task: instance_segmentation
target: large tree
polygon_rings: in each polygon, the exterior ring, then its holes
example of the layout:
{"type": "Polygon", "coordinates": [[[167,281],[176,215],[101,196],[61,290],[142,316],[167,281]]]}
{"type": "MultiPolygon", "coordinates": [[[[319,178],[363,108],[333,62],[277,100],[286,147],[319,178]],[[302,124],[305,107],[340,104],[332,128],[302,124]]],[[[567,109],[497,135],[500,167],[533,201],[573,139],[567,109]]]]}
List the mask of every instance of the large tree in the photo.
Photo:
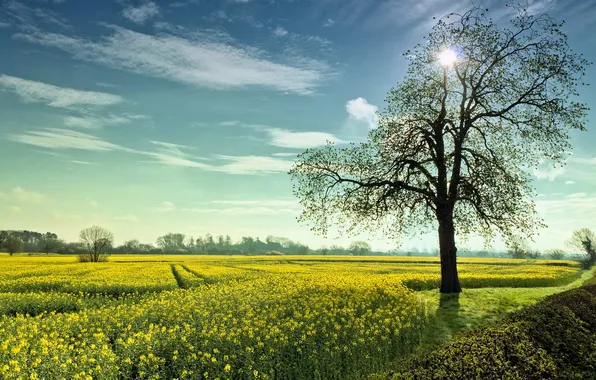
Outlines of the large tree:
{"type": "Polygon", "coordinates": [[[309,222],[314,231],[325,234],[331,225],[342,226],[347,233],[373,229],[395,237],[433,227],[438,230],[442,279],[440,289],[443,294],[461,292],[457,269],[455,236],[479,233],[489,242],[498,234],[508,238],[515,235],[530,236],[542,222],[537,216],[532,198],[534,192],[529,169],[544,162],[562,163],[569,148],[569,130],[583,130],[587,106],[574,100],[588,62],[568,46],[567,37],[561,30],[562,24],[545,15],[533,15],[522,9],[516,9],[508,25],[501,20],[497,23],[487,16],[485,8],[476,7],[463,14],[452,14],[439,20],[424,42],[405,54],[409,62],[406,77],[388,94],[386,111],[379,115],[378,127],[371,131],[365,143],[341,148],[332,144],[303,152],[290,172],[295,180],[295,193],[304,207],[300,220],[309,222]]]}
{"type": "Polygon", "coordinates": [[[85,245],[87,252],[80,255],[80,260],[84,262],[98,262],[105,261],[107,257],[109,249],[113,246],[114,240],[114,236],[112,232],[100,226],[95,225],[82,230],[79,235],[81,242],[85,245]]]}

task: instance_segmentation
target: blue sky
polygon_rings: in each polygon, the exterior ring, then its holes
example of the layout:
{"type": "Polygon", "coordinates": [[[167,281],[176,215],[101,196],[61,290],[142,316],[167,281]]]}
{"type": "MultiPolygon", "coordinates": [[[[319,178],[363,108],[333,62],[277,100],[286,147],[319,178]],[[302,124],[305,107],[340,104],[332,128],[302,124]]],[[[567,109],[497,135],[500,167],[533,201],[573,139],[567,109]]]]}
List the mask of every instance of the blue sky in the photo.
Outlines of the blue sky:
{"type": "MultiPolygon", "coordinates": [[[[385,93],[404,76],[406,62],[401,53],[418,43],[433,23],[432,17],[465,9],[471,4],[467,1],[409,0],[260,0],[112,1],[52,0],[0,1],[0,229],[24,229],[52,231],[69,240],[75,240],[81,228],[98,223],[113,230],[118,242],[135,237],[147,243],[166,232],[182,232],[190,235],[229,234],[234,238],[272,235],[289,237],[315,246],[349,242],[351,238],[324,241],[294,220],[301,209],[292,195],[290,177],[286,174],[297,152],[332,141],[339,143],[362,141],[375,123],[375,111],[383,109],[385,93]]],[[[535,172],[538,210],[549,226],[536,239],[536,248],[560,247],[575,227],[596,228],[596,135],[593,110],[585,133],[573,133],[574,152],[563,169],[544,166],[535,172]]],[[[530,1],[530,8],[567,21],[566,30],[572,46],[595,62],[596,1],[530,1]]],[[[404,247],[431,248],[436,240],[434,234],[404,241],[404,247]]],[[[582,99],[591,105],[596,99],[596,89],[581,88],[582,99]]],[[[392,247],[380,237],[366,236],[378,250],[392,247]]],[[[500,3],[487,2],[497,18],[506,14],[500,3]]],[[[466,244],[472,248],[481,246],[473,239],[466,244]]],[[[588,72],[588,82],[594,75],[593,66],[588,72]]]]}

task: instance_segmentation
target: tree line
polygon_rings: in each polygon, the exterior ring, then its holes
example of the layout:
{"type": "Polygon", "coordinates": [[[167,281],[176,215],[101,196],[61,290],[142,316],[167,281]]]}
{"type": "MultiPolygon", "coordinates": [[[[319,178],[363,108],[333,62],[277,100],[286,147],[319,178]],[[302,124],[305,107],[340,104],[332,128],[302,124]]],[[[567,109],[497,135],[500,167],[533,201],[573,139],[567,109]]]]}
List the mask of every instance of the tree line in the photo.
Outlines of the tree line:
{"type": "Polygon", "coordinates": [[[0,231],[0,250],[11,254],[19,252],[34,253],[85,254],[96,249],[101,245],[101,251],[117,254],[199,254],[222,255],[256,255],[260,254],[279,255],[305,255],[309,254],[350,255],[385,254],[381,252],[373,252],[369,243],[362,241],[354,241],[347,247],[337,245],[325,246],[318,249],[313,249],[307,245],[284,237],[268,236],[264,241],[257,237],[246,236],[235,241],[228,235],[217,235],[207,234],[203,236],[195,237],[180,233],[168,233],[157,238],[155,244],[143,243],[136,239],[128,240],[119,245],[115,245],[113,235],[110,231],[98,226],[93,226],[81,231],[80,240],[75,242],[69,242],[59,238],[57,234],[51,232],[43,233],[24,230],[20,231],[8,230],[0,231]]]}
{"type": "MultiPolygon", "coordinates": [[[[439,256],[439,249],[424,249],[412,248],[405,250],[389,252],[373,251],[369,243],[362,241],[354,241],[347,247],[339,245],[324,246],[314,249],[305,244],[283,237],[268,236],[264,241],[257,237],[247,236],[235,241],[228,235],[215,235],[207,234],[196,238],[182,233],[168,233],[157,238],[155,244],[142,243],[136,239],[126,241],[120,245],[114,245],[114,236],[112,232],[99,226],[92,226],[81,231],[78,242],[67,242],[51,232],[42,233],[28,230],[16,231],[8,230],[0,231],[0,250],[11,254],[19,252],[30,253],[44,253],[73,254],[81,255],[82,261],[99,261],[106,253],[123,254],[198,254],[221,255],[390,255],[417,256],[439,256]]],[[[596,233],[586,228],[575,230],[565,245],[576,253],[572,254],[562,249],[553,249],[542,252],[532,248],[525,239],[515,239],[509,242],[507,250],[502,251],[490,250],[462,250],[459,256],[468,257],[535,259],[549,259],[553,260],[570,259],[581,260],[587,268],[596,262],[596,233]]]]}

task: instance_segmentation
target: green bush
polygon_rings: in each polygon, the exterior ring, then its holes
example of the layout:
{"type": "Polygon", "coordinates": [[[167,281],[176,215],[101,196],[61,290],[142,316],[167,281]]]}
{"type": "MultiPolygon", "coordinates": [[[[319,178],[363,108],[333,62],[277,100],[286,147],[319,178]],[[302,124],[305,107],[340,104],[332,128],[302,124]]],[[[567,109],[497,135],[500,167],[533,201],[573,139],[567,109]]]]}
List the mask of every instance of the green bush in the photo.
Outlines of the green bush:
{"type": "Polygon", "coordinates": [[[548,297],[534,305],[512,314],[495,324],[459,336],[432,352],[425,352],[411,358],[402,364],[396,372],[389,375],[389,379],[512,379],[596,379],[596,283],[548,297]]]}
{"type": "Polygon", "coordinates": [[[533,380],[552,378],[556,376],[557,368],[552,359],[543,349],[534,345],[524,328],[514,322],[509,324],[501,324],[472,333],[463,335],[429,355],[420,356],[407,363],[404,371],[394,374],[393,379],[476,379],[491,380],[503,379],[520,380],[524,379],[533,380]]]}

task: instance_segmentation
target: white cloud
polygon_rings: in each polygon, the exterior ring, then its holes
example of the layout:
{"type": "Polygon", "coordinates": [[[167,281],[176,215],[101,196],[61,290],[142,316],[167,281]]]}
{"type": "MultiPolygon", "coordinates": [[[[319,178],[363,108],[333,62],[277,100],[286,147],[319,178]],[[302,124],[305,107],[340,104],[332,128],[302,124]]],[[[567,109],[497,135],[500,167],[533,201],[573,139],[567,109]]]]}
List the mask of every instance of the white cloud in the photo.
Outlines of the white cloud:
{"type": "Polygon", "coordinates": [[[351,100],[346,103],[346,110],[351,118],[359,121],[366,122],[371,129],[376,127],[378,122],[378,117],[376,113],[378,109],[378,107],[371,104],[365,99],[361,97],[351,100]]]}
{"type": "Polygon", "coordinates": [[[325,27],[329,27],[333,26],[336,22],[336,21],[330,18],[328,18],[323,25],[325,27]]]}
{"type": "Polygon", "coordinates": [[[288,31],[282,27],[278,26],[272,32],[273,35],[277,37],[282,37],[287,35],[288,33],[288,31]]]}
{"type": "Polygon", "coordinates": [[[8,28],[12,25],[11,24],[3,22],[0,22],[0,29],[3,28],[8,28]]]}
{"type": "Polygon", "coordinates": [[[132,114],[123,114],[121,115],[95,116],[90,115],[82,117],[80,116],[68,116],[64,117],[64,123],[66,126],[80,128],[93,129],[97,129],[105,126],[118,125],[130,123],[134,120],[139,120],[148,119],[148,117],[144,115],[132,114]]]}
{"type": "Polygon", "coordinates": [[[137,216],[133,215],[125,215],[121,216],[117,216],[113,218],[114,220],[119,221],[134,223],[138,223],[140,220],[137,216]]]}
{"type": "Polygon", "coordinates": [[[539,163],[538,167],[533,169],[533,173],[536,178],[540,180],[541,179],[548,179],[549,182],[553,182],[556,178],[564,174],[566,170],[565,167],[556,164],[548,160],[543,160],[539,163]]]}
{"type": "Polygon", "coordinates": [[[60,49],[69,53],[78,59],[136,73],[169,80],[189,85],[219,89],[240,88],[255,86],[301,94],[311,94],[322,81],[329,77],[328,64],[310,59],[294,59],[292,64],[278,63],[268,58],[266,53],[256,48],[238,46],[223,41],[191,40],[167,34],[152,36],[110,25],[113,34],[97,42],[68,36],[60,34],[32,31],[28,34],[19,33],[16,37],[35,43],[60,49]]]}
{"type": "Polygon", "coordinates": [[[221,155],[217,157],[223,160],[229,161],[229,163],[222,165],[212,167],[212,170],[232,174],[263,174],[286,173],[288,172],[293,164],[293,162],[272,157],[262,156],[231,156],[221,155]]]}
{"type": "Polygon", "coordinates": [[[20,187],[16,187],[12,189],[12,194],[14,198],[22,202],[29,203],[38,203],[42,202],[46,199],[44,195],[40,193],[35,192],[26,190],[20,187]]]}
{"type": "Polygon", "coordinates": [[[52,107],[67,109],[79,109],[102,107],[120,103],[124,100],[120,96],[101,92],[77,90],[75,89],[55,86],[50,84],[4,75],[0,75],[0,87],[17,94],[23,101],[31,103],[43,103],[52,107]]]}
{"type": "Polygon", "coordinates": [[[8,206],[7,209],[14,213],[19,213],[23,210],[20,207],[16,206],[8,206]]]}
{"type": "Polygon", "coordinates": [[[94,163],[88,161],[74,160],[70,160],[67,162],[74,163],[80,165],[94,165],[94,163]]]}
{"type": "Polygon", "coordinates": [[[575,193],[567,194],[565,197],[565,198],[570,199],[585,198],[589,195],[588,194],[584,192],[579,192],[581,193],[575,193]]]}
{"type": "Polygon", "coordinates": [[[90,206],[95,207],[99,206],[99,203],[97,201],[87,198],[87,200],[90,206]]]}
{"type": "Polygon", "coordinates": [[[233,121],[223,121],[218,123],[219,125],[224,126],[236,126],[244,124],[242,123],[241,122],[236,120],[231,120],[233,121]]]}
{"type": "Polygon", "coordinates": [[[272,156],[281,157],[296,157],[297,155],[297,153],[273,153],[272,156]]]}
{"type": "Polygon", "coordinates": [[[564,183],[567,185],[571,185],[576,184],[574,183],[576,182],[569,180],[564,183]]]}
{"type": "Polygon", "coordinates": [[[292,209],[277,209],[269,207],[231,207],[233,208],[215,209],[207,209],[193,208],[183,209],[183,211],[188,211],[205,214],[212,214],[232,216],[245,215],[269,215],[292,214],[298,214],[299,211],[292,209]]]}
{"type": "Polygon", "coordinates": [[[239,156],[217,155],[209,158],[192,156],[181,150],[190,148],[183,145],[164,142],[152,141],[153,144],[159,147],[156,151],[143,151],[128,148],[108,142],[98,137],[75,131],[52,128],[47,128],[42,130],[30,131],[20,134],[14,134],[7,136],[10,140],[34,146],[51,149],[72,149],[94,151],[121,151],[151,157],[155,160],[149,161],[165,165],[196,168],[207,171],[246,175],[257,174],[268,174],[286,172],[292,167],[293,161],[267,156],[239,156]],[[209,164],[200,162],[201,160],[210,162],[209,164]]]}
{"type": "Polygon", "coordinates": [[[95,151],[111,151],[116,150],[131,151],[118,145],[113,144],[91,135],[79,132],[62,129],[52,128],[47,128],[43,130],[30,131],[20,134],[9,135],[8,138],[13,141],[44,148],[53,149],[73,149],[95,151]]]}
{"type": "Polygon", "coordinates": [[[57,212],[54,214],[54,218],[60,220],[76,221],[80,221],[83,219],[82,216],[75,214],[67,213],[57,212]]]}
{"type": "Polygon", "coordinates": [[[133,22],[139,24],[144,24],[146,21],[159,15],[159,8],[154,2],[150,1],[146,1],[145,3],[137,7],[131,6],[127,7],[122,11],[122,15],[133,22]]]}
{"type": "Polygon", "coordinates": [[[299,207],[299,203],[295,200],[215,200],[208,203],[215,204],[229,205],[242,206],[249,206],[272,207],[284,207],[288,208],[293,207],[299,207]]]}
{"type": "Polygon", "coordinates": [[[167,201],[163,201],[159,206],[153,208],[153,211],[160,212],[167,212],[174,211],[175,209],[175,205],[171,202],[167,201]]]}
{"type": "MultiPolygon", "coordinates": [[[[4,10],[3,14],[14,23],[14,25],[20,28],[33,28],[40,24],[45,24],[69,30],[72,28],[63,17],[61,17],[58,13],[48,9],[29,7],[24,2],[5,0],[0,8],[0,11],[4,10]]],[[[54,1],[54,3],[59,3],[59,1],[54,1]]]]}
{"type": "Polygon", "coordinates": [[[274,146],[286,148],[291,148],[306,149],[325,145],[329,142],[336,143],[340,143],[344,142],[332,134],[323,132],[297,132],[276,128],[265,128],[266,132],[270,135],[271,139],[270,144],[274,146]]]}

